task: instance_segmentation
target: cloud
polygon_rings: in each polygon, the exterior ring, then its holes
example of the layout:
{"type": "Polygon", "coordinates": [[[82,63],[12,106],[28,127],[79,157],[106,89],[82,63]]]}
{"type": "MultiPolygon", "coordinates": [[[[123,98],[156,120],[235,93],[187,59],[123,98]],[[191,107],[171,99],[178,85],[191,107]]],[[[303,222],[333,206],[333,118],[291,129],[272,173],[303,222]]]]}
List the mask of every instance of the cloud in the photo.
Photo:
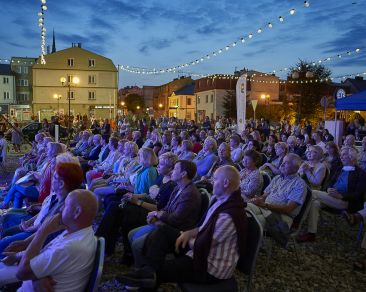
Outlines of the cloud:
{"type": "Polygon", "coordinates": [[[138,50],[142,53],[145,54],[145,55],[149,53],[151,49],[159,50],[167,48],[171,46],[172,43],[173,42],[167,39],[155,39],[153,38],[141,44],[141,48],[138,50]]]}

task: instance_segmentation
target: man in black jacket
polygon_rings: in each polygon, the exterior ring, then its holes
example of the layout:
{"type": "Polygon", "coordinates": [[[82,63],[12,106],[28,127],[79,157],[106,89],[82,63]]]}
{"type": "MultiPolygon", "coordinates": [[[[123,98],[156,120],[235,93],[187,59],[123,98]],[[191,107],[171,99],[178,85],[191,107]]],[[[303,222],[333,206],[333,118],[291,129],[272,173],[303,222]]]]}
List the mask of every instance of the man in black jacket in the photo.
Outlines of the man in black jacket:
{"type": "MultiPolygon", "coordinates": [[[[216,171],[214,175],[214,197],[206,214],[197,227],[177,234],[175,242],[175,252],[180,253],[188,248],[191,249],[183,255],[173,260],[166,261],[164,257],[159,260],[150,256],[148,251],[146,255],[147,264],[141,269],[135,272],[122,275],[119,279],[124,283],[133,287],[156,287],[159,283],[166,282],[188,282],[215,283],[232,277],[237,263],[240,256],[245,256],[247,235],[247,220],[245,210],[246,205],[242,199],[239,191],[240,179],[239,172],[232,166],[223,166],[216,171]]],[[[159,239],[164,240],[167,233],[162,232],[159,239]]]]}
{"type": "Polygon", "coordinates": [[[341,153],[342,168],[341,167],[335,171],[333,177],[331,177],[327,183],[327,192],[317,191],[312,191],[312,200],[309,213],[308,232],[297,239],[300,242],[314,241],[316,236],[319,211],[322,207],[329,207],[340,210],[347,210],[350,212],[355,212],[363,208],[364,195],[366,190],[366,173],[361,168],[357,166],[358,152],[354,148],[348,147],[343,147],[341,153]]]}

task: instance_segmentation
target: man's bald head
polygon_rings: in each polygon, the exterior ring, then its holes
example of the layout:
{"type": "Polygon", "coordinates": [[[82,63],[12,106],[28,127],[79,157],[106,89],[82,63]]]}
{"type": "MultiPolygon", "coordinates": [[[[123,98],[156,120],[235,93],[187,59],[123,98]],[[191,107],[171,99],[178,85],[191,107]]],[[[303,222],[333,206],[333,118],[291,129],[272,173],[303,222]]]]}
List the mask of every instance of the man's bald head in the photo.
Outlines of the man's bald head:
{"type": "Polygon", "coordinates": [[[214,194],[217,196],[221,196],[226,194],[230,194],[239,189],[240,185],[240,175],[238,171],[235,167],[227,165],[219,168],[215,171],[214,176],[214,194]]]}
{"type": "Polygon", "coordinates": [[[69,193],[66,199],[64,208],[62,216],[63,221],[66,226],[73,225],[79,229],[87,227],[91,225],[97,213],[98,209],[98,203],[95,195],[90,191],[82,189],[78,189],[69,193]]]}

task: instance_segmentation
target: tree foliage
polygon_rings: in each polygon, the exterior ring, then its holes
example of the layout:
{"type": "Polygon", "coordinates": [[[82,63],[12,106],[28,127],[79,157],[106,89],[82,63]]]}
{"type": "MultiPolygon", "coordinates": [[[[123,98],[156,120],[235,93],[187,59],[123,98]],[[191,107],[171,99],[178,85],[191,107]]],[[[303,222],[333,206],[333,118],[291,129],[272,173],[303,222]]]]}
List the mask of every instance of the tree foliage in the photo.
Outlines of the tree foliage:
{"type": "Polygon", "coordinates": [[[297,119],[301,120],[302,119],[312,120],[322,116],[322,108],[320,104],[320,99],[326,94],[328,87],[328,82],[324,82],[327,79],[331,77],[331,71],[321,64],[300,60],[294,67],[290,68],[290,72],[287,78],[289,82],[286,84],[288,93],[293,97],[293,100],[296,104],[297,119]],[[296,71],[299,75],[297,79],[293,75],[296,71]],[[307,76],[307,72],[311,72],[312,76],[307,76]],[[319,82],[320,78],[323,82],[319,82]],[[294,80],[294,84],[290,82],[294,80]]]}
{"type": "Polygon", "coordinates": [[[144,98],[139,95],[134,93],[130,93],[132,94],[127,95],[125,99],[126,106],[128,111],[130,111],[134,113],[138,111],[137,108],[139,105],[140,109],[143,109],[144,105],[144,98]]]}
{"type": "Polygon", "coordinates": [[[236,105],[236,91],[234,90],[227,90],[226,94],[224,97],[222,105],[224,110],[223,112],[225,117],[228,118],[236,118],[237,114],[236,105]]]}

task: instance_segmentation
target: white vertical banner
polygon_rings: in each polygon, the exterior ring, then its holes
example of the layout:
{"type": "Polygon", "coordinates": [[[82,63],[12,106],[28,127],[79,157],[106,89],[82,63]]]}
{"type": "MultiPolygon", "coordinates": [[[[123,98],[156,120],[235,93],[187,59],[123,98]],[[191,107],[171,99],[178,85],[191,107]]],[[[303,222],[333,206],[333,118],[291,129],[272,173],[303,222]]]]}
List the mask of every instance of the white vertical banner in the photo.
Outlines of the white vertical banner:
{"type": "Polygon", "coordinates": [[[55,142],[57,142],[58,144],[59,140],[59,125],[55,125],[55,142]]]}
{"type": "Polygon", "coordinates": [[[246,102],[247,82],[247,74],[242,74],[244,75],[240,76],[237,82],[236,87],[236,96],[237,116],[237,130],[239,134],[245,129],[246,111],[246,102]]]}

